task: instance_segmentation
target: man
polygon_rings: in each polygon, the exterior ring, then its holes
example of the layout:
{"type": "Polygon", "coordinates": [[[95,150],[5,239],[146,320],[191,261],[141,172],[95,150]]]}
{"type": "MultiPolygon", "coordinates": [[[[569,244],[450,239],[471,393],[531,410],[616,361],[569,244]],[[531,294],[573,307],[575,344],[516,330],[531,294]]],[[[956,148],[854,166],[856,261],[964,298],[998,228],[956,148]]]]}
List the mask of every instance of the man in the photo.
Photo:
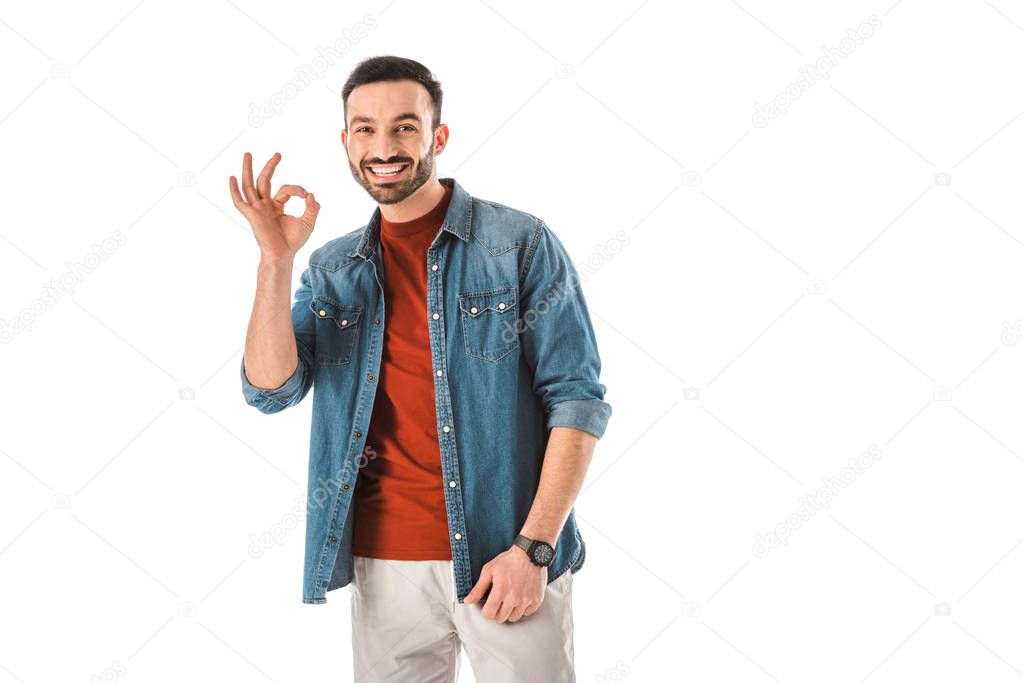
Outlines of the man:
{"type": "Polygon", "coordinates": [[[572,507],[611,412],[598,379],[601,361],[577,274],[561,242],[539,217],[473,196],[452,178],[437,178],[433,157],[443,152],[450,132],[441,119],[442,90],[428,69],[412,60],[387,55],[358,63],[342,91],[346,127],[341,136],[353,177],[378,204],[369,223],[312,251],[292,307],[289,297],[295,255],[311,235],[320,206],[310,191],[287,184],[271,195],[271,177],[282,156],[275,153],[254,182],[250,154],[244,155],[241,185],[230,177],[232,200],[251,224],[261,252],[256,295],[240,370],[246,402],[268,414],[299,404],[314,384],[303,603],[325,603],[327,591],[351,584],[355,674],[358,681],[455,681],[463,645],[478,681],[574,681],[571,584],[586,555],[572,507]],[[305,214],[295,217],[282,213],[285,202],[294,195],[305,199],[305,214]]]}

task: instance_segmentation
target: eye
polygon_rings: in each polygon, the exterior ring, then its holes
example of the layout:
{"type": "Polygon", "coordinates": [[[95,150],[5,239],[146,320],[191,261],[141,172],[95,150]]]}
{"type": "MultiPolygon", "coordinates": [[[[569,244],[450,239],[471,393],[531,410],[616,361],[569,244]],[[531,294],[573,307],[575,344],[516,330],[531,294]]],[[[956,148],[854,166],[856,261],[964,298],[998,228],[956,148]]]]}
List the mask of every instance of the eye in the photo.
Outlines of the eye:
{"type": "Polygon", "coordinates": [[[357,128],[356,131],[357,133],[366,130],[368,130],[368,127],[362,126],[364,127],[357,128]]]}
{"type": "Polygon", "coordinates": [[[410,131],[414,132],[415,128],[409,124],[405,124],[399,127],[399,131],[403,128],[407,128],[411,130],[410,131]]]}

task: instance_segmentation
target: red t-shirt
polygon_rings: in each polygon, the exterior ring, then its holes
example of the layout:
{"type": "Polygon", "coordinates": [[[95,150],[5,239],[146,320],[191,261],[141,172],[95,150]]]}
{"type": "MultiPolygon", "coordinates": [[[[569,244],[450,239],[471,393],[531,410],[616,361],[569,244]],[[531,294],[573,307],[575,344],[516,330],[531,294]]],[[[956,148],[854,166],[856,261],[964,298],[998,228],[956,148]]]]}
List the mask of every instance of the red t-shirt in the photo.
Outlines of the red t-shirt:
{"type": "Polygon", "coordinates": [[[383,348],[376,395],[366,442],[367,449],[354,493],[354,523],[353,554],[383,559],[418,560],[451,559],[437,423],[427,309],[427,251],[444,220],[452,189],[445,185],[445,195],[433,210],[412,221],[394,223],[380,217],[380,235],[386,308],[383,348]]]}

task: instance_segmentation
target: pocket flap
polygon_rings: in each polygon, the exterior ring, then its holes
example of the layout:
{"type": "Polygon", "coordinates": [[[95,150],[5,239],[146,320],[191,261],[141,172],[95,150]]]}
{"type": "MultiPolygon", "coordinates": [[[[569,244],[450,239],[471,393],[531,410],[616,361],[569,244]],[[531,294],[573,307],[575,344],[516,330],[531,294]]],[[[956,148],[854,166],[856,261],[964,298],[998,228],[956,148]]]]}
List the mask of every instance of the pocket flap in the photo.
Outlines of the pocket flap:
{"type": "Polygon", "coordinates": [[[344,329],[357,324],[362,311],[361,307],[340,304],[326,297],[315,297],[309,302],[309,307],[316,317],[333,320],[337,326],[344,329]]]}
{"type": "Polygon", "coordinates": [[[516,288],[512,287],[503,289],[459,294],[459,305],[461,310],[471,317],[477,317],[490,310],[500,313],[505,313],[515,308],[517,303],[516,288]]]}

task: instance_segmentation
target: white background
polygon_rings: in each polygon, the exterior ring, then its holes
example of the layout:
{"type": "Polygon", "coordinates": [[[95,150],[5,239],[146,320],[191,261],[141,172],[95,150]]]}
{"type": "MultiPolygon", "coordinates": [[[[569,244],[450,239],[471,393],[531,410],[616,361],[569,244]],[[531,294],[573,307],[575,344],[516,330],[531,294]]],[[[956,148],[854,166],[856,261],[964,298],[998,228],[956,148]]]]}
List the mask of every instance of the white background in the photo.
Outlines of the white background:
{"type": "Polygon", "coordinates": [[[949,2],[739,3],[373,2],[128,2],[4,4],[0,13],[0,185],[5,197],[0,233],[0,375],[0,681],[325,681],[351,678],[348,588],[330,592],[326,606],[300,604],[305,480],[311,400],[271,418],[243,403],[238,371],[259,256],[249,228],[230,203],[227,180],[250,150],[259,166],[276,150],[284,154],[275,181],[304,184],[323,205],[315,233],[301,254],[368,221],[375,204],[351,178],[341,144],[340,88],[358,58],[394,53],[424,62],[442,82],[450,142],[437,167],[473,193],[544,217],[583,271],[613,413],[576,508],[589,555],[574,584],[579,681],[1017,681],[1022,677],[1023,465],[1020,382],[1023,358],[1021,182],[1023,9],[1007,0],[949,2]],[[348,35],[319,80],[286,98],[279,112],[252,126],[249,108],[280,94],[300,70],[348,35]],[[831,76],[798,89],[784,115],[754,124],[755,107],[773,101],[831,49],[831,76]],[[791,516],[856,457],[876,453],[805,520],[791,516]],[[781,526],[787,542],[758,556],[753,546],[781,526]],[[251,536],[279,531],[280,542],[251,557],[251,536]],[[842,43],[874,15],[869,38],[842,43]],[[63,281],[64,291],[46,303],[47,283],[63,281]]]}

